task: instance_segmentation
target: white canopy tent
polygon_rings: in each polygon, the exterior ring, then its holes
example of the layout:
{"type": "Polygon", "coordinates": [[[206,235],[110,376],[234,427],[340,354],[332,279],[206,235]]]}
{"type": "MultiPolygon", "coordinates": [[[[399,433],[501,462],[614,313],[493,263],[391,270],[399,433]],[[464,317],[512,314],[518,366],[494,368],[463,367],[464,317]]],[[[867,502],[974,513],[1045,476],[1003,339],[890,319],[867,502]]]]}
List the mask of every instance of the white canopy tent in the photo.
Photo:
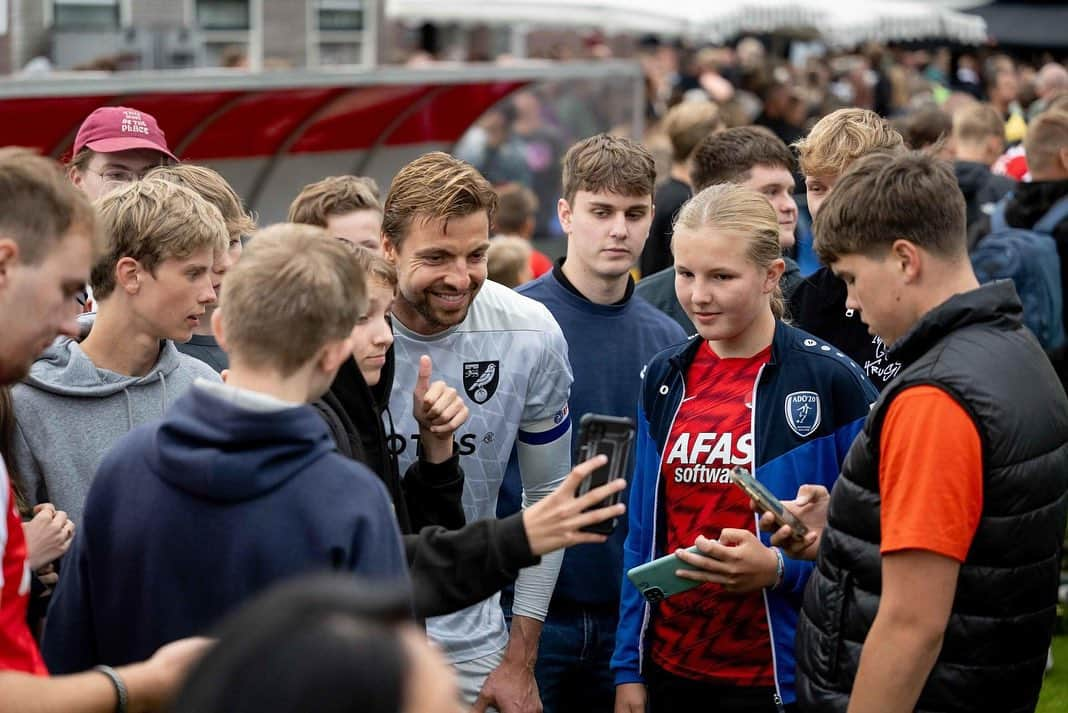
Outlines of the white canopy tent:
{"type": "Polygon", "coordinates": [[[386,13],[390,19],[537,28],[597,29],[610,33],[653,34],[688,38],[700,43],[721,43],[741,33],[789,33],[818,38],[831,47],[851,46],[866,41],[899,41],[942,39],[968,44],[980,44],[986,40],[986,26],[983,18],[954,11],[947,4],[901,0],[747,0],[720,2],[712,0],[671,0],[659,3],[648,0],[493,0],[477,3],[466,0],[387,0],[386,13]]]}

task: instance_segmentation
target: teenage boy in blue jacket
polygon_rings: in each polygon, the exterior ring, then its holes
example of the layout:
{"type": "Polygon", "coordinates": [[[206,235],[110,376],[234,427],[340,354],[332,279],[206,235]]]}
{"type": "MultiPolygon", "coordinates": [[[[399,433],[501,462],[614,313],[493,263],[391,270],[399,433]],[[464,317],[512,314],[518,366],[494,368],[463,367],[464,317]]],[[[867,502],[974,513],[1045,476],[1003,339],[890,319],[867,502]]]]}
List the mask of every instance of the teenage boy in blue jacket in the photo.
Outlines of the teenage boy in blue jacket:
{"type": "Polygon", "coordinates": [[[55,594],[44,636],[44,656],[53,673],[80,670],[95,664],[121,664],[140,659],[165,642],[209,629],[221,616],[276,581],[316,570],[338,570],[407,586],[407,564],[385,486],[367,468],[337,453],[326,424],[307,403],[321,396],[352,349],[352,329],[367,305],[363,271],[348,249],[317,228],[287,225],[260,232],[228,279],[225,301],[213,317],[216,337],[230,356],[230,375],[226,384],[200,380],[172,406],[163,420],[137,428],[121,439],[104,459],[89,494],[80,533],[55,594]]]}

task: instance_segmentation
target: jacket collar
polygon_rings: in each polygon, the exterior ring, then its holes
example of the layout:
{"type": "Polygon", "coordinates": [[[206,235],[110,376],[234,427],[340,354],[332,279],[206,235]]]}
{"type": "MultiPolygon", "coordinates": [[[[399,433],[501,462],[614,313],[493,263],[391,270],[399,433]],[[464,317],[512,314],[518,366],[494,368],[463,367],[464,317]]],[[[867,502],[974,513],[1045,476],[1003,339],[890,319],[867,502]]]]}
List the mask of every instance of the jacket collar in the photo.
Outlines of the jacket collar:
{"type": "Polygon", "coordinates": [[[909,364],[926,352],[948,334],[958,329],[974,324],[985,323],[1000,329],[1014,329],[1022,324],[1022,305],[1011,280],[998,280],[967,292],[955,295],[927,313],[897,342],[888,351],[889,358],[909,364]]]}
{"type": "Polygon", "coordinates": [[[395,365],[394,349],[390,347],[386,354],[386,359],[379,382],[373,387],[368,386],[354,358],[347,359],[339,369],[329,391],[335,393],[344,403],[364,412],[372,419],[377,419],[382,411],[388,406],[390,393],[394,377],[395,365]]]}
{"type": "MultiPolygon", "coordinates": [[[[667,360],[677,372],[684,372],[692,363],[704,340],[698,333],[690,337],[687,341],[674,348],[667,360]]],[[[768,365],[773,366],[778,364],[782,359],[785,350],[793,337],[786,325],[780,320],[776,320],[775,330],[771,347],[771,352],[768,365]]]]}

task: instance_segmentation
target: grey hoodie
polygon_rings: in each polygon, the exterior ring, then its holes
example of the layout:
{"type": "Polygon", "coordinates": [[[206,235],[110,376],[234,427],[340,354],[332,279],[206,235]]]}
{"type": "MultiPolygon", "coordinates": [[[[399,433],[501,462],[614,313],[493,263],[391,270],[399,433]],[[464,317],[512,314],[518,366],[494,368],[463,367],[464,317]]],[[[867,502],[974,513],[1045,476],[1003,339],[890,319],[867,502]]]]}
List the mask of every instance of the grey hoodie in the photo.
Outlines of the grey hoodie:
{"type": "Polygon", "coordinates": [[[148,374],[138,378],[96,368],[75,340],[60,338],[33,364],[27,379],[13,388],[16,428],[13,461],[31,503],[52,502],[80,524],[85,500],[97,467],[113,444],[135,426],[159,418],[199,377],[218,382],[220,377],[211,367],[178,351],[172,342],[164,340],[158,361],[148,374]]]}

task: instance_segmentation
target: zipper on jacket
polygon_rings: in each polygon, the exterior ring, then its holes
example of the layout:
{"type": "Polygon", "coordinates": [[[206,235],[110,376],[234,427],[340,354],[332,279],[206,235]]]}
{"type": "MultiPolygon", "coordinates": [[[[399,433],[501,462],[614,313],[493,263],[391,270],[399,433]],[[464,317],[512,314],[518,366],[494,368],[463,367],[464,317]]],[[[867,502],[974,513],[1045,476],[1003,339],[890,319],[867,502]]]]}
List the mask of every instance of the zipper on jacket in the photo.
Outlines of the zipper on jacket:
{"type": "MultiPolygon", "coordinates": [[[[774,631],[767,591],[766,587],[762,592],[765,609],[765,613],[769,630],[769,640],[772,658],[773,676],[775,687],[774,699],[779,712],[783,711],[782,697],[779,680],[774,631]]],[[[767,365],[765,362],[759,369],[754,383],[751,402],[751,437],[752,449],[751,472],[753,477],[757,478],[757,456],[758,452],[756,427],[757,421],[758,393],[764,371],[767,365]]],[[[754,525],[756,529],[756,535],[759,542],[759,516],[754,512],[754,525]]]]}
{"type": "MultiPolygon", "coordinates": [[[[681,370],[677,370],[677,377],[682,383],[682,393],[667,431],[663,448],[658,454],[656,480],[654,491],[652,534],[648,561],[652,561],[656,554],[657,518],[659,503],[659,491],[664,453],[668,446],[668,442],[682,404],[686,397],[686,383],[685,378],[681,370]]],[[[646,600],[644,604],[644,609],[638,644],[639,662],[639,674],[642,673],[644,661],[644,640],[651,613],[651,604],[646,600]]]]}

